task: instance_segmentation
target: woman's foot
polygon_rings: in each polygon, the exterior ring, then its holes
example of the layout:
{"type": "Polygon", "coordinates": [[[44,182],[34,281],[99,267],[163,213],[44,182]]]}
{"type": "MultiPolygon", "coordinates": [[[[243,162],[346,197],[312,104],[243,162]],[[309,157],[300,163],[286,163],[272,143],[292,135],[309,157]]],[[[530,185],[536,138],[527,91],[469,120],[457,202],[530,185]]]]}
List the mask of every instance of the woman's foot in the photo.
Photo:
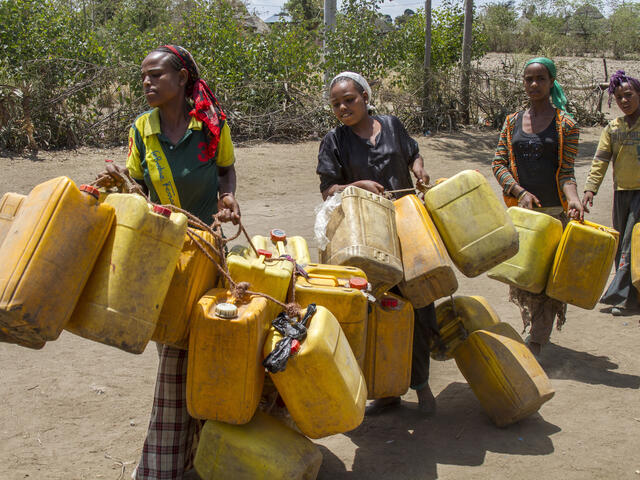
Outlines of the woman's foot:
{"type": "Polygon", "coordinates": [[[399,407],[401,405],[401,401],[400,397],[383,397],[385,398],[374,399],[365,409],[365,415],[372,416],[381,414],[391,409],[399,407]]]}
{"type": "Polygon", "coordinates": [[[419,408],[422,413],[428,416],[435,415],[436,411],[436,400],[428,384],[421,389],[416,391],[418,398],[419,404],[419,408]]]}
{"type": "Polygon", "coordinates": [[[529,341],[527,344],[528,347],[536,359],[538,359],[541,353],[542,345],[536,342],[529,341]]]}

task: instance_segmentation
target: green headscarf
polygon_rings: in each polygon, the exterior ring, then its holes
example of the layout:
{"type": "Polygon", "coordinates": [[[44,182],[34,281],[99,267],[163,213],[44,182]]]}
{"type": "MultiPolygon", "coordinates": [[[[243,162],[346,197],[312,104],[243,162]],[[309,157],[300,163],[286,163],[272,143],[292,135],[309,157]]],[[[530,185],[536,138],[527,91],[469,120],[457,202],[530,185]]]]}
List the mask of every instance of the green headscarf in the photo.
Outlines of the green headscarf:
{"type": "Polygon", "coordinates": [[[554,78],[554,83],[550,92],[552,103],[558,108],[566,112],[567,99],[561,86],[556,79],[556,67],[554,63],[551,59],[544,57],[537,57],[526,62],[525,68],[533,63],[540,63],[546,67],[551,77],[554,78]]]}

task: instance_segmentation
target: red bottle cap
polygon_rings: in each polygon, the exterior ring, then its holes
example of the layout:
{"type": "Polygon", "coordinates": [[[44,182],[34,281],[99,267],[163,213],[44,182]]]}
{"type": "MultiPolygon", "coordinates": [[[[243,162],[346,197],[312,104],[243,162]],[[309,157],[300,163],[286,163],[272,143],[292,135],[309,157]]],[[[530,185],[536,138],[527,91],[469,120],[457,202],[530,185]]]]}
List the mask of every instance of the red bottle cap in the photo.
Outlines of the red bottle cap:
{"type": "Polygon", "coordinates": [[[262,249],[257,249],[257,252],[259,256],[263,256],[266,258],[270,258],[272,257],[272,253],[270,251],[262,249]]]}
{"type": "Polygon", "coordinates": [[[161,215],[168,218],[170,217],[172,212],[169,208],[158,205],[154,205],[153,208],[153,212],[161,215]]]}
{"type": "Polygon", "coordinates": [[[281,241],[285,241],[286,239],[286,234],[283,230],[279,229],[272,229],[270,233],[271,239],[272,241],[276,242],[281,241]]]}
{"type": "Polygon", "coordinates": [[[100,192],[99,192],[98,188],[97,188],[93,186],[84,184],[79,187],[80,192],[81,191],[87,193],[98,199],[99,197],[100,192]]]}
{"type": "Polygon", "coordinates": [[[297,353],[300,349],[301,345],[299,341],[297,339],[293,339],[292,341],[290,353],[293,354],[297,353]]]}
{"type": "Polygon", "coordinates": [[[115,161],[112,159],[105,159],[105,162],[108,163],[112,163],[115,161]]]}
{"type": "Polygon", "coordinates": [[[385,308],[396,308],[398,305],[398,299],[391,297],[386,297],[381,299],[381,306],[385,308]]]}
{"type": "Polygon", "coordinates": [[[349,286],[352,288],[360,290],[366,290],[368,286],[368,284],[367,280],[361,277],[354,277],[349,279],[349,286]]]}

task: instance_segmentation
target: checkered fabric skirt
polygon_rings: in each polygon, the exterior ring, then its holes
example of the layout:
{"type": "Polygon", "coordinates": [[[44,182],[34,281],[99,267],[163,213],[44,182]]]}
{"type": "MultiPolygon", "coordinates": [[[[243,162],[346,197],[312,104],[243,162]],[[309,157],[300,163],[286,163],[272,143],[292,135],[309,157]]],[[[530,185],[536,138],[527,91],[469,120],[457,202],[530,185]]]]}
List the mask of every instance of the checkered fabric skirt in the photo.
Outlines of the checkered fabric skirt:
{"type": "Polygon", "coordinates": [[[181,479],[185,471],[191,469],[199,435],[203,422],[193,418],[188,414],[186,405],[187,351],[164,345],[158,345],[159,363],[152,412],[147,434],[141,458],[133,478],[137,480],[158,480],[181,479]]]}

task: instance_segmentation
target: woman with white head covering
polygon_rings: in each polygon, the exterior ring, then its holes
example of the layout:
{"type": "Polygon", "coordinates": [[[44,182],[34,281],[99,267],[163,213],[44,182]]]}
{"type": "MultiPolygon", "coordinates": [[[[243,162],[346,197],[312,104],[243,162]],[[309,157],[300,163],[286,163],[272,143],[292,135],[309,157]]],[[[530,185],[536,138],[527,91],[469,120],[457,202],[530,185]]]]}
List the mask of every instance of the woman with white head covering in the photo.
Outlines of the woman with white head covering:
{"type": "MultiPolygon", "coordinates": [[[[321,143],[318,158],[317,173],[320,177],[320,189],[324,199],[352,185],[381,195],[384,191],[410,189],[414,187],[411,177],[412,172],[417,183],[427,185],[430,179],[424,168],[417,142],[411,138],[400,120],[392,115],[370,115],[369,110],[372,95],[370,86],[362,76],[353,72],[341,72],[330,83],[329,101],[335,115],[342,124],[327,133],[321,143]]],[[[423,412],[430,414],[435,413],[435,399],[428,384],[430,343],[431,337],[437,330],[434,305],[430,304],[426,307],[415,310],[411,387],[417,391],[420,407],[423,412]]],[[[367,414],[379,413],[391,407],[397,407],[401,403],[399,397],[389,397],[376,400],[367,407],[367,414]]],[[[396,198],[406,195],[412,191],[395,193],[396,198]]]]}

